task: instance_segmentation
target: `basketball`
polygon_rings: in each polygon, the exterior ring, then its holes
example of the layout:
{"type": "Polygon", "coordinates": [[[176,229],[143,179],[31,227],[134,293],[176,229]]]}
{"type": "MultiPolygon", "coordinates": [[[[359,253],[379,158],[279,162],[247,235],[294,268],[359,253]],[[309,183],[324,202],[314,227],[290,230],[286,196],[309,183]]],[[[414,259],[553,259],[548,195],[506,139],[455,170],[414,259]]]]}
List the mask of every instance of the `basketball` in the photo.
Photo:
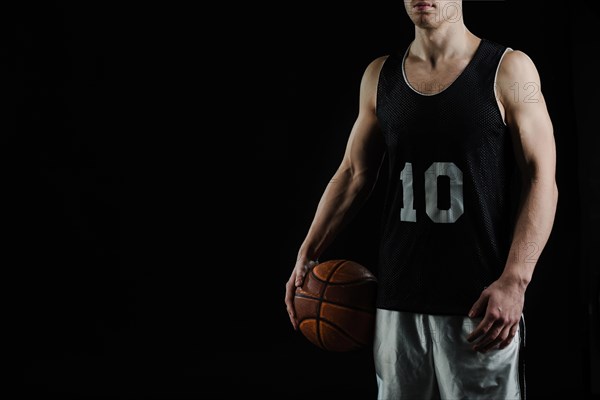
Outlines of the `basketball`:
{"type": "Polygon", "coordinates": [[[296,288],[294,300],[295,308],[300,330],[309,341],[322,349],[329,351],[344,352],[358,350],[371,344],[373,339],[375,319],[375,302],[377,279],[367,268],[356,262],[348,260],[330,260],[317,265],[308,272],[301,287],[296,288]]]}

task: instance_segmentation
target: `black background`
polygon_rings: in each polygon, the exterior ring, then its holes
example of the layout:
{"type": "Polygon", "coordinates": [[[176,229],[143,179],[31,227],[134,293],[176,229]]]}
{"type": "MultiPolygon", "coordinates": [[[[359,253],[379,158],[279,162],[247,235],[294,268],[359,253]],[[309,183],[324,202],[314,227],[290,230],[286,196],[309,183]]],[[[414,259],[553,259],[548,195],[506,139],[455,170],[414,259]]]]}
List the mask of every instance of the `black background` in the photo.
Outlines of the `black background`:
{"type": "MultiPolygon", "coordinates": [[[[10,97],[8,109],[16,111],[16,118],[8,118],[9,134],[5,135],[6,271],[9,348],[14,355],[15,384],[22,397],[55,398],[240,399],[252,395],[275,399],[374,398],[376,387],[370,351],[336,355],[318,350],[291,328],[283,305],[284,287],[324,186],[338,165],[357,110],[360,77],[371,59],[406,47],[414,31],[401,3],[346,6],[342,9],[290,5],[289,10],[249,5],[216,11],[141,6],[128,9],[50,2],[21,10],[15,20],[14,71],[4,74],[7,84],[17,81],[16,101],[10,97]]],[[[594,150],[598,148],[593,121],[598,83],[586,54],[597,49],[591,27],[599,14],[597,4],[580,9],[556,8],[542,3],[499,2],[464,2],[465,21],[473,33],[526,52],[538,66],[548,107],[554,123],[558,155],[557,178],[560,196],[555,228],[527,292],[527,386],[530,399],[563,396],[590,398],[596,355],[590,356],[590,333],[598,324],[587,315],[591,292],[597,289],[594,222],[599,218],[592,205],[598,194],[594,150]]],[[[374,270],[382,185],[378,185],[364,209],[321,259],[353,258],[374,270]]]]}

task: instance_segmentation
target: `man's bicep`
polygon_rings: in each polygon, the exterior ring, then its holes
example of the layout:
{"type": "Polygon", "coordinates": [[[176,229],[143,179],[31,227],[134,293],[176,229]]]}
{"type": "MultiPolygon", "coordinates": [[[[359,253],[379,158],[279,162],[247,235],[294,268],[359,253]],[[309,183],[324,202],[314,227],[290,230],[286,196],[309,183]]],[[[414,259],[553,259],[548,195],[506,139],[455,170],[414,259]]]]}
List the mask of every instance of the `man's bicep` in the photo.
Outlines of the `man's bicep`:
{"type": "Polygon", "coordinates": [[[513,110],[511,121],[509,124],[515,143],[515,150],[520,167],[525,177],[537,177],[541,174],[547,175],[554,174],[555,166],[555,144],[552,123],[544,103],[534,105],[520,106],[513,110]]]}
{"type": "Polygon", "coordinates": [[[512,134],[518,163],[524,173],[524,177],[542,174],[554,174],[555,162],[555,147],[552,122],[548,112],[542,91],[540,78],[537,69],[529,57],[520,52],[511,52],[506,58],[501,70],[502,75],[499,80],[503,90],[503,101],[506,111],[506,119],[512,134]]]}
{"type": "Polygon", "coordinates": [[[349,169],[354,174],[364,175],[370,177],[376,176],[385,152],[385,144],[377,122],[376,109],[377,89],[380,71],[387,57],[383,56],[376,59],[368,65],[364,73],[361,82],[360,88],[359,113],[351,131],[346,148],[342,168],[349,169]]]}

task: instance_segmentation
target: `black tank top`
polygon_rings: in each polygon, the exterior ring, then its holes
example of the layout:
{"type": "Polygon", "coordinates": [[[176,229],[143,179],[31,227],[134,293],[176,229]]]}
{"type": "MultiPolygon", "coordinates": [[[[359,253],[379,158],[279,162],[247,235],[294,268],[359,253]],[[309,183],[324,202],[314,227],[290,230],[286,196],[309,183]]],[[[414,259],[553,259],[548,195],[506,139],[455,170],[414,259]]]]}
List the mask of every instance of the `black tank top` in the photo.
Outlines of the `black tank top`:
{"type": "Polygon", "coordinates": [[[435,95],[422,94],[408,84],[403,67],[406,54],[392,54],[386,60],[380,73],[377,96],[377,117],[387,145],[389,179],[384,209],[378,273],[379,282],[377,306],[386,309],[434,314],[449,314],[466,315],[484,288],[501,275],[507,258],[512,232],[513,207],[511,191],[515,165],[510,135],[501,115],[495,96],[494,86],[499,63],[508,48],[484,39],[480,43],[471,61],[451,85],[435,95]]]}

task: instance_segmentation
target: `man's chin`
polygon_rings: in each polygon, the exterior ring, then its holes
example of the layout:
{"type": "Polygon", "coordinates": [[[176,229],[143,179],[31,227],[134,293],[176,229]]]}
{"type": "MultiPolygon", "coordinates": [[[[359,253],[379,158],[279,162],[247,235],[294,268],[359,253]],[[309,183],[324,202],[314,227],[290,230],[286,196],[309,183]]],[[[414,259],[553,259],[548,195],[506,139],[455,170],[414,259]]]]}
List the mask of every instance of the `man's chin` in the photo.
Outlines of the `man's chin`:
{"type": "Polygon", "coordinates": [[[432,29],[438,27],[440,24],[435,20],[435,16],[426,17],[422,16],[415,19],[414,23],[417,27],[425,29],[432,29]]]}
{"type": "Polygon", "coordinates": [[[417,14],[412,16],[413,23],[418,27],[421,28],[434,28],[438,26],[439,25],[436,20],[436,15],[433,13],[424,13],[420,14],[417,14]]]}

